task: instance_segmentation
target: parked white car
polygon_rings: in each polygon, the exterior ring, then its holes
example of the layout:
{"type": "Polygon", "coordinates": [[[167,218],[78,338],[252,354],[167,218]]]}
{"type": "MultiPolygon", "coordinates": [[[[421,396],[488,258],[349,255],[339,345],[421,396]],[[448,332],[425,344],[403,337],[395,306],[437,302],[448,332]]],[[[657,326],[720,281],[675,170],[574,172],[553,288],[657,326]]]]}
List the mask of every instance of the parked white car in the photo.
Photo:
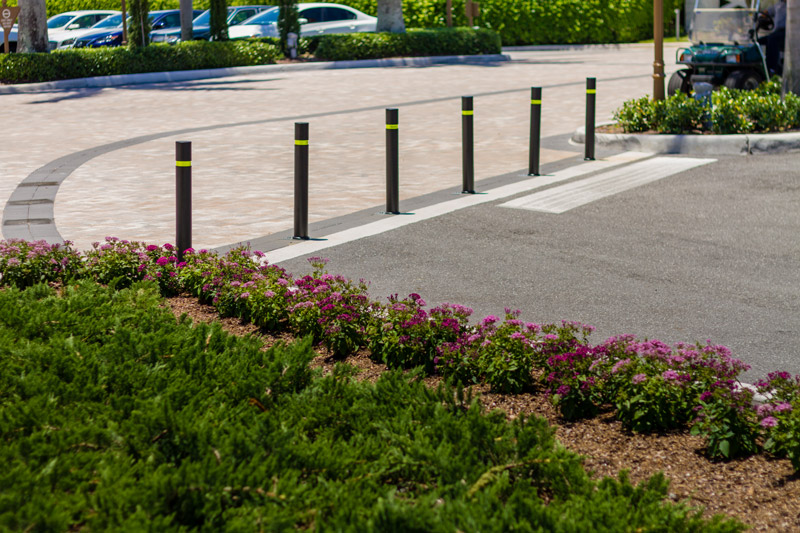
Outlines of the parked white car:
{"type": "MultiPolygon", "coordinates": [[[[301,36],[310,36],[322,34],[364,32],[375,32],[378,19],[345,5],[329,3],[303,3],[298,5],[301,28],[300,32],[301,36]]],[[[256,37],[279,37],[277,22],[280,9],[276,7],[250,18],[239,25],[228,28],[230,39],[256,37]]]]}
{"type": "Polygon", "coordinates": [[[94,25],[112,15],[121,15],[120,11],[108,10],[85,10],[81,11],[72,11],[56,15],[48,19],[47,23],[49,48],[51,50],[58,48],[64,40],[82,35],[88,32],[94,25]]]}

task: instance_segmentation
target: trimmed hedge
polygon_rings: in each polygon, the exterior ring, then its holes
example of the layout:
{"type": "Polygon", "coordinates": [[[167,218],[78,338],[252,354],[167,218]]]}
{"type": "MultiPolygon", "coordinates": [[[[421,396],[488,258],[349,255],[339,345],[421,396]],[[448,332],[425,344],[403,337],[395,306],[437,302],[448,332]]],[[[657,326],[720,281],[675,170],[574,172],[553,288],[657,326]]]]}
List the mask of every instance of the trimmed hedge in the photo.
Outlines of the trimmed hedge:
{"type": "Polygon", "coordinates": [[[453,28],[432,30],[411,29],[405,34],[389,33],[373,33],[335,34],[309,40],[309,49],[313,51],[315,57],[326,60],[349,60],[394,57],[452,55],[497,54],[501,53],[501,43],[499,35],[492,31],[484,29],[453,28]]]}
{"type": "Polygon", "coordinates": [[[264,42],[250,42],[240,41],[218,42],[194,41],[175,46],[153,45],[142,49],[132,50],[126,47],[65,50],[47,54],[0,54],[0,83],[17,83],[38,82],[98,76],[154,72],[219,68],[273,63],[283,56],[276,45],[264,42]]]}
{"type": "MultiPolygon", "coordinates": [[[[478,26],[494,30],[500,34],[504,45],[631,42],[651,38],[653,21],[653,0],[480,0],[481,15],[473,22],[478,26]]],[[[426,28],[445,27],[445,0],[404,0],[403,5],[406,28],[426,28]]],[[[47,0],[48,16],[75,9],[120,9],[119,0],[47,0]]],[[[674,27],[674,8],[683,9],[683,0],[665,0],[663,4],[665,29],[671,32],[674,27]]],[[[345,0],[340,2],[374,16],[377,8],[376,0],[345,0]]],[[[464,12],[464,0],[453,0],[452,5],[453,22],[457,26],[465,26],[467,22],[464,12]]],[[[179,0],[149,0],[150,10],[178,8],[179,0]]],[[[228,5],[267,4],[272,2],[245,0],[228,0],[228,5]]],[[[210,0],[195,0],[194,9],[208,9],[210,0]]],[[[15,5],[17,0],[11,0],[10,4],[15,5]]]]}
{"type": "MultiPolygon", "coordinates": [[[[126,47],[66,50],[48,54],[0,54],[0,83],[26,83],[109,75],[216,68],[270,64],[282,57],[280,40],[272,38],[262,38],[217,42],[193,41],[176,46],[152,45],[143,49],[131,50],[126,47]]],[[[487,29],[447,28],[432,30],[411,30],[404,34],[378,34],[368,33],[324,35],[300,40],[300,53],[313,53],[318,58],[326,60],[364,59],[405,56],[496,54],[501,52],[500,37],[495,33],[487,29]]]]}

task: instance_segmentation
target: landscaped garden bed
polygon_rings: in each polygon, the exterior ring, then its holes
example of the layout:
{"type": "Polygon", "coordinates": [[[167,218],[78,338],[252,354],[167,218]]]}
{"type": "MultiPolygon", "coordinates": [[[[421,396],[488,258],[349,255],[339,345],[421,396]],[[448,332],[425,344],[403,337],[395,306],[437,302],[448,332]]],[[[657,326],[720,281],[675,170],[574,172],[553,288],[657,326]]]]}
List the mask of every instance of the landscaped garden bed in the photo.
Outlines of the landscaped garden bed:
{"type": "MultiPolygon", "coordinates": [[[[28,520],[46,520],[24,502],[61,501],[59,512],[50,512],[54,524],[111,524],[115,520],[151,520],[156,516],[188,525],[253,524],[258,512],[290,527],[331,525],[359,518],[406,529],[477,529],[485,516],[493,530],[507,530],[511,524],[538,523],[549,529],[580,530],[582,521],[617,531],[609,515],[630,529],[711,530],[712,525],[688,522],[683,511],[661,501],[690,499],[772,530],[797,527],[798,465],[798,380],[777,372],[756,386],[771,398],[755,406],[752,392],[736,381],[745,366],[720,345],[670,345],[623,336],[596,345],[588,343],[589,327],[578,324],[523,324],[510,309],[505,319],[491,316],[472,324],[469,310],[454,303],[429,309],[419,294],[378,303],[370,299],[363,284],[326,273],[323,259],[314,259],[315,273],[296,279],[249,250],[237,248],[222,258],[206,251],[188,251],[181,262],[171,246],[144,245],[111,238],[84,254],[42,243],[0,242],[0,284],[5,285],[4,375],[3,433],[10,455],[41,444],[43,451],[21,463],[10,486],[28,487],[10,494],[6,504],[28,510],[28,520]],[[227,340],[214,325],[189,328],[185,321],[164,320],[156,292],[168,297],[171,306],[200,318],[222,315],[228,325],[275,337],[304,337],[318,347],[317,355],[301,345],[264,352],[258,339],[227,340]],[[627,465],[642,484],[636,491],[623,482],[589,482],[555,446],[531,413],[541,414],[558,424],[557,437],[588,456],[587,466],[612,476],[627,465]],[[351,371],[339,365],[324,379],[307,369],[312,359],[328,365],[335,361],[354,362],[375,376],[388,366],[411,373],[390,372],[372,385],[350,380],[351,371]],[[287,443],[296,453],[289,474],[267,472],[285,452],[265,453],[287,443]],[[467,398],[478,392],[485,407],[502,407],[509,416],[482,416],[467,398]],[[447,450],[447,460],[474,470],[452,472],[438,459],[447,450]],[[454,426],[448,416],[464,417],[482,428],[454,426]],[[665,470],[674,485],[669,490],[655,477],[655,470],[665,470]],[[273,495],[267,510],[254,487],[273,495]],[[238,467],[245,463],[258,472],[258,482],[238,467]],[[338,494],[364,488],[370,498],[338,494]],[[97,510],[122,507],[114,519],[97,510]],[[351,443],[371,443],[367,450],[345,448],[351,443]],[[86,423],[75,435],[60,428],[86,423]],[[441,411],[441,422],[418,417],[441,411]],[[136,310],[140,298],[148,311],[139,317],[136,310]],[[97,460],[111,465],[107,471],[94,467],[97,460]],[[71,461],[92,465],[89,474],[71,461]],[[542,455],[530,456],[534,440],[542,455]],[[57,283],[60,293],[40,283],[57,283]],[[444,380],[457,388],[436,388],[444,380]],[[70,497],[54,498],[63,489],[70,497]]],[[[731,522],[718,530],[737,530],[731,522]]]]}

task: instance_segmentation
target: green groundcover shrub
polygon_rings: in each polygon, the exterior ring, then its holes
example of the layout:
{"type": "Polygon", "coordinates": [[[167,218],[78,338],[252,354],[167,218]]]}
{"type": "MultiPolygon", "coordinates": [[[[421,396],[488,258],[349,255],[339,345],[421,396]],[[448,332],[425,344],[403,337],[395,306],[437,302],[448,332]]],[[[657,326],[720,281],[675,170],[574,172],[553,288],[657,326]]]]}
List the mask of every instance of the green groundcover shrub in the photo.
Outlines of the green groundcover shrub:
{"type": "Polygon", "coordinates": [[[617,124],[627,133],[651,131],[668,134],[700,133],[710,131],[716,134],[735,134],[755,132],[779,132],[800,128],[800,97],[790,92],[781,98],[781,78],[775,77],[770,81],[762,83],[756,90],[750,91],[722,88],[714,91],[710,99],[701,100],[681,92],[662,101],[653,101],[647,96],[627,101],[613,113],[617,124]]]}
{"type": "MultiPolygon", "coordinates": [[[[653,38],[653,0],[480,0],[480,16],[473,20],[474,25],[499,32],[504,45],[630,42],[653,38]]],[[[410,28],[433,28],[446,26],[446,0],[404,0],[403,10],[406,26],[410,28]]],[[[76,9],[120,9],[119,0],[47,0],[48,16],[76,9]]],[[[665,31],[672,32],[674,27],[674,10],[683,8],[684,0],[663,0],[665,31]]],[[[348,0],[341,2],[371,15],[376,15],[377,3],[373,0],[348,0]]],[[[464,26],[468,23],[464,10],[464,0],[453,0],[452,5],[453,22],[457,26],[464,26]]],[[[149,0],[150,10],[179,8],[179,0],[149,0]]],[[[229,0],[228,5],[261,4],[277,3],[246,0],[229,0]]],[[[209,0],[196,0],[192,6],[196,9],[208,9],[209,0]]],[[[16,5],[15,0],[11,0],[10,5],[16,5]]]]}
{"type": "Polygon", "coordinates": [[[0,54],[0,82],[9,83],[38,82],[87,77],[154,72],[218,68],[267,64],[273,63],[282,56],[277,46],[271,43],[238,41],[218,42],[192,41],[175,46],[161,45],[152,45],[145,48],[132,50],[126,47],[66,50],[45,54],[0,54]]]}
{"type": "Polygon", "coordinates": [[[544,419],[521,417],[509,422],[501,412],[486,413],[460,389],[425,387],[418,373],[387,372],[375,384],[353,380],[354,368],[341,364],[327,377],[308,367],[314,354],[308,340],[264,350],[256,339],[230,336],[217,323],[192,326],[186,318],[176,320],[163,304],[155,282],[137,282],[126,289],[105,288],[88,280],[68,284],[58,291],[43,284],[0,290],[0,487],[0,529],[15,531],[421,531],[622,531],[723,532],[743,531],[742,523],[719,516],[704,520],[696,510],[666,500],[668,482],[660,474],[634,487],[625,475],[593,482],[584,470],[579,457],[558,444],[544,419]]]}

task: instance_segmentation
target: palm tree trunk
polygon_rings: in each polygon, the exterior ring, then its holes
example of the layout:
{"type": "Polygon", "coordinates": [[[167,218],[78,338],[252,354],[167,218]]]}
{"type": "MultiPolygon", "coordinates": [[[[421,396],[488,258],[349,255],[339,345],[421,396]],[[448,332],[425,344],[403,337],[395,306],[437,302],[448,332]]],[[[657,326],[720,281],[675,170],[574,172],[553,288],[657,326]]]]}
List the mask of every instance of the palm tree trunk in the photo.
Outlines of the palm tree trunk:
{"type": "Polygon", "coordinates": [[[800,0],[787,0],[787,14],[784,56],[783,75],[783,85],[782,90],[783,94],[790,92],[800,96],[800,0]]]}
{"type": "Polygon", "coordinates": [[[402,11],[402,0],[378,0],[377,5],[377,18],[378,18],[376,31],[381,32],[404,33],[405,29],[404,21],[402,11]]]}
{"type": "Polygon", "coordinates": [[[181,34],[181,41],[192,41],[192,36],[193,4],[193,0],[179,0],[181,34]]]}
{"type": "Polygon", "coordinates": [[[18,23],[19,30],[17,51],[23,53],[48,52],[47,16],[45,0],[28,0],[20,3],[20,9],[18,23]]]}

